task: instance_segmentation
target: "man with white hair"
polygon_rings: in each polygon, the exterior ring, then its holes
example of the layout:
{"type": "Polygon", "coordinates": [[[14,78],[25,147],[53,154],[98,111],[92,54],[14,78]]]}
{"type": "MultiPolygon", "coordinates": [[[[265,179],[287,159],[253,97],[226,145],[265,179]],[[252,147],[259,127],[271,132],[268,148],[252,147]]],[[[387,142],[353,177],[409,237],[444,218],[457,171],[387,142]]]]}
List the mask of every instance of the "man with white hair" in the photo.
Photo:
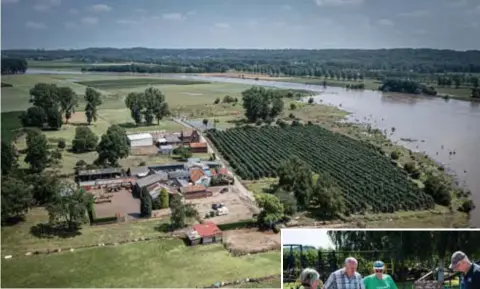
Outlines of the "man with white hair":
{"type": "Polygon", "coordinates": [[[451,262],[449,268],[457,272],[462,272],[464,275],[464,283],[465,289],[480,289],[480,266],[470,261],[466,254],[460,251],[452,253],[451,262]]]}
{"type": "Polygon", "coordinates": [[[365,289],[362,279],[362,277],[357,271],[358,263],[356,259],[352,257],[345,258],[344,267],[332,273],[331,273],[324,286],[323,289],[365,289]]]}

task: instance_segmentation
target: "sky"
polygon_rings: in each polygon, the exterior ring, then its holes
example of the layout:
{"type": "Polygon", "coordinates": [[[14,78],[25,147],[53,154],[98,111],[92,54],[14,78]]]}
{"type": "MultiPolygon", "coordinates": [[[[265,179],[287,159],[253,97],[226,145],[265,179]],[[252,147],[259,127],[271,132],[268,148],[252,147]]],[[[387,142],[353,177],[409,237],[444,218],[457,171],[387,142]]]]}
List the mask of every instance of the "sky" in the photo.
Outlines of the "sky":
{"type": "Polygon", "coordinates": [[[323,249],[331,248],[335,248],[331,240],[327,234],[327,230],[321,229],[284,229],[281,231],[282,237],[282,245],[287,244],[296,244],[313,246],[317,248],[325,248],[323,249]]]}
{"type": "Polygon", "coordinates": [[[97,47],[200,48],[296,48],[309,49],[342,48],[377,49],[382,48],[433,48],[463,50],[480,49],[480,0],[80,0],[1,0],[1,49],[73,49],[97,47]]]}

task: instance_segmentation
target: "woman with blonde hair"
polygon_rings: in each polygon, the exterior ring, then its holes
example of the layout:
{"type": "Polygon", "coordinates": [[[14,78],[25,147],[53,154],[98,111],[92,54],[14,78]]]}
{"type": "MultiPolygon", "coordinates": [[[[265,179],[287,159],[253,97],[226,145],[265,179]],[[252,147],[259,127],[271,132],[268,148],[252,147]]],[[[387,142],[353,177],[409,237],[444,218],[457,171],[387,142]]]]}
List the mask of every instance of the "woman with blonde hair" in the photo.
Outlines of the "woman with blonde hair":
{"type": "Polygon", "coordinates": [[[298,288],[307,289],[315,289],[320,288],[322,287],[320,278],[320,274],[315,270],[310,268],[306,268],[301,272],[300,276],[300,280],[301,286],[298,288]]]}

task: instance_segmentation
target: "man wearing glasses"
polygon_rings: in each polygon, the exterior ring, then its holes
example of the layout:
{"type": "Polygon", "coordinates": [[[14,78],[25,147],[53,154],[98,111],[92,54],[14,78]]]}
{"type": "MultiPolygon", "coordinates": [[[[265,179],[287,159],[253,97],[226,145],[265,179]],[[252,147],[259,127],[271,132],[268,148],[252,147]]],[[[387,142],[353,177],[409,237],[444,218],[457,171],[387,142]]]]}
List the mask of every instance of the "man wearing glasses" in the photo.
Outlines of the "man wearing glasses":
{"type": "Polygon", "coordinates": [[[332,273],[331,273],[324,286],[323,289],[365,289],[364,285],[362,281],[362,277],[357,271],[358,263],[356,259],[352,257],[345,259],[344,268],[338,270],[332,273]]]}
{"type": "Polygon", "coordinates": [[[363,281],[365,288],[366,289],[397,289],[397,287],[390,275],[386,274],[384,274],[385,268],[384,262],[380,261],[375,261],[373,267],[375,273],[364,278],[363,281]]]}
{"type": "Polygon", "coordinates": [[[451,259],[451,264],[449,268],[457,272],[462,272],[464,275],[464,289],[480,289],[480,266],[476,264],[471,262],[467,256],[462,251],[458,251],[453,253],[451,259]]]}

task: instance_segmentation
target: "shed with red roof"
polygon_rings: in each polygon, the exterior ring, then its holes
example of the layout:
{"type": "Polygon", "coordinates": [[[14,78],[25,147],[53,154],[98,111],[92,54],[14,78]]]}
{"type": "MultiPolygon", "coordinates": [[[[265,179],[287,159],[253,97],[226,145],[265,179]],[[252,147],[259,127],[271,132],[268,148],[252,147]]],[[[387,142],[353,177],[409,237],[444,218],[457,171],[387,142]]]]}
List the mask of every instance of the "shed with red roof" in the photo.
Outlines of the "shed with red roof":
{"type": "Polygon", "coordinates": [[[213,222],[209,222],[205,222],[202,224],[197,224],[193,226],[191,230],[187,234],[187,236],[191,245],[201,244],[205,244],[217,242],[222,242],[222,232],[218,226],[213,222]]]}

